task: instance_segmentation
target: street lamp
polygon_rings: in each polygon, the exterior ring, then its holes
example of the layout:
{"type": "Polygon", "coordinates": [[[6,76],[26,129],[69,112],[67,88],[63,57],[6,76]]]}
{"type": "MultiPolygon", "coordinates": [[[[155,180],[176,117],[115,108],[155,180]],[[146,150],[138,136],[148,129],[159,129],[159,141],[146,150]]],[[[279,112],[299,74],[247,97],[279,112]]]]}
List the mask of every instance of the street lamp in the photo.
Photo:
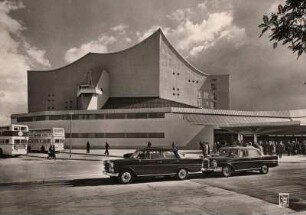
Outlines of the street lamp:
{"type": "Polygon", "coordinates": [[[72,114],[74,113],[70,112],[69,111],[70,121],[70,133],[69,140],[70,154],[70,159],[72,156],[72,141],[71,143],[72,139],[72,114]]]}

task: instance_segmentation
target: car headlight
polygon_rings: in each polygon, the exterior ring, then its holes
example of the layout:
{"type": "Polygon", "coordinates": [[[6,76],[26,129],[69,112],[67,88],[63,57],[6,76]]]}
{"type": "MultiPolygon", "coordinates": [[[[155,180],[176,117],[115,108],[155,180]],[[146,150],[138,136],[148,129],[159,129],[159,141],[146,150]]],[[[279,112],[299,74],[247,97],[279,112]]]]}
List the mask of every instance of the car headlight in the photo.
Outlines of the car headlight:
{"type": "Polygon", "coordinates": [[[105,161],[104,162],[104,167],[106,172],[108,172],[113,173],[114,171],[114,163],[111,161],[107,160],[105,161]]]}
{"type": "Polygon", "coordinates": [[[211,167],[216,168],[218,167],[217,161],[216,160],[212,160],[211,163],[211,167]]]}

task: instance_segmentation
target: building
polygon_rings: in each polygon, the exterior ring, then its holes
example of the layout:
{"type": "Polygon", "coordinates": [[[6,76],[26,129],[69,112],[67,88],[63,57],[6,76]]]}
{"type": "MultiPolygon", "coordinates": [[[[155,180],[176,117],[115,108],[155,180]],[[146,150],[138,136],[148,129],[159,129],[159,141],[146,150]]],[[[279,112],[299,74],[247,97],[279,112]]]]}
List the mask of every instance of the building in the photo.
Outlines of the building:
{"type": "Polygon", "coordinates": [[[174,48],[165,37],[161,30],[158,30],[149,37],[135,46],[119,52],[106,54],[90,53],[78,60],[68,65],[58,69],[47,71],[28,71],[28,107],[29,113],[11,115],[12,123],[28,124],[30,128],[64,127],[66,132],[66,144],[71,142],[74,148],[83,148],[88,140],[93,147],[102,148],[106,141],[114,148],[132,148],[144,146],[150,141],[154,146],[169,146],[174,142],[179,148],[198,149],[200,141],[212,143],[216,140],[232,141],[236,139],[242,139],[242,135],[252,135],[254,142],[262,129],[267,135],[274,131],[276,126],[279,132],[290,126],[303,126],[300,121],[293,120],[294,116],[289,112],[259,112],[237,111],[230,110],[230,75],[211,75],[196,68],[186,61],[174,48]],[[273,130],[269,129],[273,125],[273,130]]]}

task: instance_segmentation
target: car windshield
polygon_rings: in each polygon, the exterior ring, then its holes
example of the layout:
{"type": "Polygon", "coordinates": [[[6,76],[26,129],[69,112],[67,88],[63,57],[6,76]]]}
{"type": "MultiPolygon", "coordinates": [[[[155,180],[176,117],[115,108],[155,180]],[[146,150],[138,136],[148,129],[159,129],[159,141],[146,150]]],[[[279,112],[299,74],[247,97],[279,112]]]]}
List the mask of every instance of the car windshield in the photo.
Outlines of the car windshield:
{"type": "Polygon", "coordinates": [[[231,157],[236,157],[240,156],[238,154],[239,150],[238,149],[234,149],[226,148],[225,149],[221,149],[220,151],[220,155],[222,156],[231,157]]]}

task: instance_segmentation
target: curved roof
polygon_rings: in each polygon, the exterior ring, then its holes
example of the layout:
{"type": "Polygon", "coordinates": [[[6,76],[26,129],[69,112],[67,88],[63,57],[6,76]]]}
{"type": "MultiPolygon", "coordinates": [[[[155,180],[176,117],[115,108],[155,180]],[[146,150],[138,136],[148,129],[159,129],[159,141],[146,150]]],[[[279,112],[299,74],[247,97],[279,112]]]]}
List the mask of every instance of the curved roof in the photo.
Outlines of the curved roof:
{"type": "Polygon", "coordinates": [[[44,71],[38,70],[28,70],[28,72],[54,72],[70,66],[71,65],[76,63],[92,55],[100,55],[104,56],[111,55],[120,54],[128,51],[141,45],[151,38],[155,36],[157,34],[159,35],[158,39],[160,40],[162,39],[164,40],[166,44],[181,61],[188,67],[195,72],[199,73],[199,74],[208,76],[208,74],[207,74],[202,71],[198,69],[192,65],[176,50],[163,33],[161,29],[159,28],[152,34],[151,35],[140,42],[130,47],[123,50],[118,51],[114,52],[104,53],[98,53],[90,52],[86,54],[80,58],[72,62],[71,63],[58,68],[47,70],[42,70],[44,71]]]}

